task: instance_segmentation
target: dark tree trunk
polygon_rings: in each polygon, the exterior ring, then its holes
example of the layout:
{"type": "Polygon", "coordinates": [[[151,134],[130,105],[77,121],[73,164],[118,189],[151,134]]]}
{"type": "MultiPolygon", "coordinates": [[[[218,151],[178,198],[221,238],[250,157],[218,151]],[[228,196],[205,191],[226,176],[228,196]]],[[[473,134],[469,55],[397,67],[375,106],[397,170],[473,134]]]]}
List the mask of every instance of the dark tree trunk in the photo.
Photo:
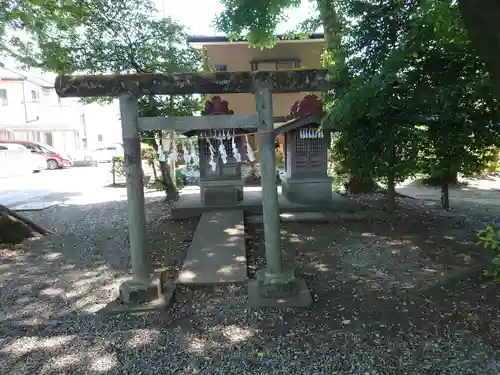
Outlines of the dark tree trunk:
{"type": "Polygon", "coordinates": [[[446,174],[443,181],[451,185],[455,185],[458,184],[458,172],[450,172],[446,174]]]}
{"type": "Polygon", "coordinates": [[[392,212],[395,212],[396,200],[396,189],[395,191],[396,177],[395,167],[397,160],[395,141],[395,134],[391,132],[389,139],[390,140],[389,147],[390,154],[389,155],[389,165],[387,179],[388,177],[387,186],[388,209],[392,212]]]}
{"type": "Polygon", "coordinates": [[[449,195],[449,184],[445,182],[441,185],[441,201],[443,209],[447,210],[450,208],[449,195]]]}
{"type": "Polygon", "coordinates": [[[167,163],[165,162],[160,161],[159,163],[161,176],[161,180],[165,186],[167,186],[168,180],[168,174],[167,167],[167,163]]]}
{"type": "MultiPolygon", "coordinates": [[[[152,167],[154,180],[155,181],[157,180],[158,176],[157,177],[156,163],[158,152],[158,145],[156,142],[156,140],[151,140],[153,141],[148,142],[153,148],[155,152],[155,157],[150,160],[148,160],[151,167],[152,167]]],[[[153,132],[151,135],[147,134],[151,137],[149,138],[155,138],[155,134],[153,132]]]]}
{"type": "Polygon", "coordinates": [[[395,199],[396,197],[395,182],[395,178],[394,171],[395,170],[391,169],[388,174],[388,185],[387,189],[388,207],[391,212],[395,210],[396,203],[395,199]]]}
{"type": "MultiPolygon", "coordinates": [[[[171,172],[171,167],[167,161],[160,161],[159,165],[160,165],[161,180],[165,188],[166,195],[168,200],[174,200],[178,198],[178,193],[177,188],[175,182],[175,175],[171,172]]],[[[163,149],[163,144],[159,146],[163,149]]],[[[175,174],[175,169],[174,172],[175,174]]]]}
{"type": "Polygon", "coordinates": [[[42,236],[50,233],[51,232],[41,227],[27,218],[22,216],[2,205],[0,205],[0,243],[13,244],[17,244],[29,238],[42,236]]]}
{"type": "Polygon", "coordinates": [[[459,8],[461,13],[469,35],[480,56],[487,65],[488,69],[492,75],[498,98],[500,99],[500,54],[497,52],[500,51],[500,1],[496,0],[459,0],[459,8]]]}
{"type": "Polygon", "coordinates": [[[154,180],[156,181],[158,177],[157,174],[156,166],[156,162],[154,159],[151,164],[151,168],[152,166],[154,180]]]}
{"type": "Polygon", "coordinates": [[[342,43],[342,24],[336,7],[338,2],[337,0],[316,0],[317,6],[322,24],[325,38],[325,44],[326,50],[332,54],[332,60],[335,61],[335,65],[331,66],[324,66],[334,73],[335,88],[336,88],[335,94],[337,97],[341,95],[341,92],[347,83],[348,78],[349,79],[345,65],[346,54],[345,49],[342,43]]]}
{"type": "Polygon", "coordinates": [[[178,195],[178,192],[174,182],[172,178],[172,174],[170,170],[170,165],[166,162],[160,162],[160,170],[162,178],[162,183],[164,184],[167,197],[167,199],[171,200],[172,199],[177,199],[178,195]]]}

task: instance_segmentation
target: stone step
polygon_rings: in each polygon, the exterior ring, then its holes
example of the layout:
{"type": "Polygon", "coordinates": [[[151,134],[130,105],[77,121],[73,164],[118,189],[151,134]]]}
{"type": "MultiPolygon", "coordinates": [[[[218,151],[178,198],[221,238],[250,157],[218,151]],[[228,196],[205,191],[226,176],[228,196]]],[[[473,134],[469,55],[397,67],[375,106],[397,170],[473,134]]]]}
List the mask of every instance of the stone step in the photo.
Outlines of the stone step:
{"type": "Polygon", "coordinates": [[[199,285],[230,283],[244,283],[247,279],[247,265],[244,232],[243,209],[230,209],[205,212],[202,215],[198,225],[192,242],[178,277],[178,282],[182,284],[199,285]]]}

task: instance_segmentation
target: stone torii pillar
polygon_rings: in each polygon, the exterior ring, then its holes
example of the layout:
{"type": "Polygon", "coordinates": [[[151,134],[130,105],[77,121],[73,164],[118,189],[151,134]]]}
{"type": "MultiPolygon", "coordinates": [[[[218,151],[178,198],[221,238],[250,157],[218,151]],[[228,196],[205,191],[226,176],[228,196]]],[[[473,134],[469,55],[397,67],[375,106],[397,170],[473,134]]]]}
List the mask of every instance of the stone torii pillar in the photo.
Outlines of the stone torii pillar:
{"type": "Polygon", "coordinates": [[[265,268],[258,271],[256,280],[248,281],[248,295],[249,303],[252,308],[269,307],[309,307],[312,303],[312,298],[304,280],[295,276],[294,268],[289,265],[285,265],[281,249],[281,239],[279,206],[276,177],[275,139],[276,135],[273,122],[272,85],[268,80],[256,81],[255,90],[256,106],[259,122],[260,165],[261,175],[263,216],[266,264],[265,268]]]}
{"type": "Polygon", "coordinates": [[[137,109],[137,97],[129,94],[123,94],[119,96],[124,154],[124,164],[126,176],[127,198],[127,216],[129,227],[129,235],[131,255],[132,279],[122,283],[119,288],[119,295],[122,302],[127,304],[145,302],[158,298],[160,292],[158,280],[152,279],[150,274],[151,270],[149,255],[147,248],[147,234],[143,177],[137,109]]]}
{"type": "Polygon", "coordinates": [[[159,289],[157,279],[149,277],[151,272],[146,245],[146,224],[140,155],[139,131],[167,129],[183,132],[194,130],[237,128],[260,128],[264,223],[266,248],[266,268],[259,271],[257,279],[248,284],[249,302],[252,307],[273,306],[308,306],[311,302],[311,297],[303,280],[296,278],[292,268],[285,266],[281,255],[278,200],[275,176],[274,133],[272,110],[272,93],[307,92],[328,89],[330,76],[326,70],[295,70],[271,72],[218,72],[209,74],[185,73],[163,75],[159,74],[106,75],[86,76],[61,76],[56,78],[55,89],[60,97],[120,97],[127,178],[127,192],[132,268],[132,279],[120,285],[121,300],[127,303],[147,302],[158,297],[159,289]],[[229,115],[194,117],[137,118],[137,98],[143,95],[186,95],[195,94],[255,93],[258,115],[229,115]]]}

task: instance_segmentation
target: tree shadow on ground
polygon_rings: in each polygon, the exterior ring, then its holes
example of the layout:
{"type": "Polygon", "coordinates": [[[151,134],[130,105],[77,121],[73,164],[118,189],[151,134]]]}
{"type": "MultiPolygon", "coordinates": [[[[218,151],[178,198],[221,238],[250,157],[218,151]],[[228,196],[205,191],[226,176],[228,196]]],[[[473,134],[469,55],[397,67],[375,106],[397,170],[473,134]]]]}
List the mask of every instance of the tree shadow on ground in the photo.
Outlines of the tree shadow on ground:
{"type": "MultiPolygon", "coordinates": [[[[305,278],[316,300],[311,310],[281,309],[248,310],[245,285],[194,289],[192,298],[179,301],[167,312],[120,315],[103,317],[97,313],[100,307],[116,297],[116,289],[129,270],[129,256],[125,201],[106,204],[54,208],[37,219],[53,221],[57,232],[54,236],[31,242],[29,246],[1,250],[0,294],[2,322],[0,326],[0,359],[4,373],[13,374],[157,374],[161,372],[176,374],[362,374],[366,372],[384,374],[445,374],[487,373],[497,366],[499,334],[498,293],[496,286],[466,279],[437,287],[405,288],[409,275],[401,275],[402,265],[416,263],[421,268],[445,264],[462,265],[459,255],[468,252],[467,238],[447,239],[449,228],[427,222],[420,218],[393,223],[283,224],[284,248],[289,259],[295,261],[299,274],[305,278]],[[410,229],[430,225],[427,232],[410,229]],[[381,258],[389,258],[393,261],[381,264],[381,258]],[[373,266],[386,272],[377,273],[373,266]]],[[[156,267],[180,265],[197,222],[170,222],[167,207],[158,200],[149,200],[148,207],[150,245],[156,267]]],[[[258,225],[248,226],[250,270],[260,268],[265,264],[262,232],[258,225]]]]}
{"type": "MultiPolygon", "coordinates": [[[[440,224],[427,222],[424,218],[418,217],[411,220],[407,218],[398,222],[355,222],[333,225],[328,223],[302,224],[282,224],[282,237],[284,241],[284,253],[287,260],[297,266],[297,273],[306,280],[315,300],[312,314],[300,314],[290,311],[283,316],[283,321],[288,323],[281,333],[285,335],[301,326],[316,327],[311,346],[315,348],[331,341],[328,335],[343,331],[345,340],[341,345],[351,345],[352,350],[362,343],[381,348],[380,359],[389,355],[392,359],[386,363],[385,373],[409,373],[417,367],[421,371],[452,366],[442,355],[446,351],[456,364],[475,351],[474,346],[481,347],[488,345],[498,359],[498,313],[495,305],[499,294],[495,284],[481,282],[479,275],[482,267],[488,265],[488,258],[475,245],[471,238],[455,238],[456,230],[450,235],[447,220],[440,224]],[[354,342],[348,336],[355,333],[357,338],[354,342]],[[461,349],[467,354],[458,354],[461,349]],[[409,358],[400,358],[411,353],[409,358]]],[[[258,263],[257,269],[264,265],[263,227],[256,226],[249,229],[248,235],[254,247],[251,257],[258,263]]],[[[487,366],[498,366],[494,360],[487,366]]],[[[471,363],[463,362],[464,369],[471,363]]]]}

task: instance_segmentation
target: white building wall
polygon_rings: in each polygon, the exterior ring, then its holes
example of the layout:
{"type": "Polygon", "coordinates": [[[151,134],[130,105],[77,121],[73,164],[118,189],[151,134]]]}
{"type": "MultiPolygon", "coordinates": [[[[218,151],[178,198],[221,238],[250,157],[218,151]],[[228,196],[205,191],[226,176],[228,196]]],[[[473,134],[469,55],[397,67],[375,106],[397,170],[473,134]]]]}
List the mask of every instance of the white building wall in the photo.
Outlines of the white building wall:
{"type": "Polygon", "coordinates": [[[100,105],[96,103],[91,104],[84,107],[85,118],[88,142],[88,149],[94,149],[100,145],[103,144],[122,142],[121,125],[119,117],[119,105],[117,101],[115,101],[111,104],[107,105],[100,105]],[[99,141],[100,136],[102,137],[102,141],[99,141]]]}
{"type": "Polygon", "coordinates": [[[0,106],[0,125],[15,126],[25,124],[27,119],[28,122],[35,119],[38,114],[42,110],[41,93],[42,95],[41,88],[26,81],[18,81],[0,80],[0,89],[4,89],[7,93],[7,104],[3,103],[0,106]],[[40,101],[36,102],[31,99],[32,91],[37,95],[39,95],[40,101]]]}
{"type": "Polygon", "coordinates": [[[68,153],[83,148],[83,140],[86,132],[88,148],[92,149],[97,147],[101,144],[121,142],[121,126],[119,118],[119,106],[116,100],[111,105],[102,105],[96,104],[84,105],[79,102],[77,98],[59,98],[53,88],[41,87],[27,80],[10,80],[0,79],[0,89],[7,89],[7,102],[4,106],[0,101],[0,139],[8,139],[31,140],[49,144],[58,149],[68,153]],[[52,134],[52,143],[47,135],[52,134]]]}

